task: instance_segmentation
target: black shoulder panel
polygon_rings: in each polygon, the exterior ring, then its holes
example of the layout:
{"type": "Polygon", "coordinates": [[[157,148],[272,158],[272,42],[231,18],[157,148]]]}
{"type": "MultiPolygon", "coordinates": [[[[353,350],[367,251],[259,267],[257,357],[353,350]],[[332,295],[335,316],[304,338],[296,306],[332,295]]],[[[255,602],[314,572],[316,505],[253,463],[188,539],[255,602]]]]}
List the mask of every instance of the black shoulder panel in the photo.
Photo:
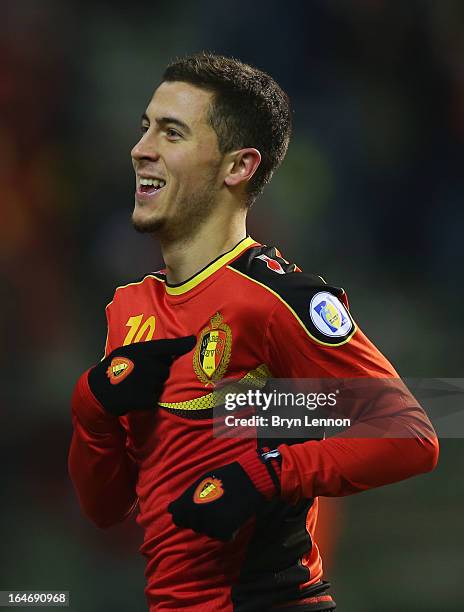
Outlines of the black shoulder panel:
{"type": "Polygon", "coordinates": [[[275,247],[269,247],[264,245],[247,250],[228,266],[269,289],[273,293],[282,301],[299,321],[311,337],[321,344],[335,346],[345,343],[351,338],[356,328],[347,307],[343,302],[345,291],[341,288],[327,285],[322,277],[316,274],[309,274],[301,272],[297,266],[284,260],[275,247]]]}
{"type": "Polygon", "coordinates": [[[153,276],[159,279],[159,280],[166,281],[166,274],[165,270],[161,270],[163,271],[159,271],[150,273],[147,275],[145,276],[153,276]]]}

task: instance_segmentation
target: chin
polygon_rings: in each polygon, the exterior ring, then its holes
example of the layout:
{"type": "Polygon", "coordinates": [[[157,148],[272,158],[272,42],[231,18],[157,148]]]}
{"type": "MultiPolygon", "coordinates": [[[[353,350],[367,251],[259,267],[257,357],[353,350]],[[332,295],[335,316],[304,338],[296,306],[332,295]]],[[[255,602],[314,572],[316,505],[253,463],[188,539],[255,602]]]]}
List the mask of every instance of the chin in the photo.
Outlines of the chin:
{"type": "Polygon", "coordinates": [[[138,214],[137,210],[135,210],[132,215],[132,224],[135,230],[141,233],[155,233],[161,230],[164,225],[164,220],[159,218],[155,218],[148,216],[138,214]]]}

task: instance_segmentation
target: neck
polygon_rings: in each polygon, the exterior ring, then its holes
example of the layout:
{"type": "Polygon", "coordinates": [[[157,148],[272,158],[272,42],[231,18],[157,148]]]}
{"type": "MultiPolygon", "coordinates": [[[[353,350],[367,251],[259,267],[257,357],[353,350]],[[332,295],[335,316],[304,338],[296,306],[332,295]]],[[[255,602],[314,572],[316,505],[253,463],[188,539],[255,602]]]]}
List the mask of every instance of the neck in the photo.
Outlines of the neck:
{"type": "Polygon", "coordinates": [[[171,241],[160,239],[161,249],[166,268],[167,281],[171,284],[178,284],[184,282],[205,267],[212,261],[222,254],[234,248],[235,245],[246,237],[246,211],[236,211],[232,218],[224,219],[220,217],[212,218],[202,225],[194,235],[181,238],[171,241]]]}

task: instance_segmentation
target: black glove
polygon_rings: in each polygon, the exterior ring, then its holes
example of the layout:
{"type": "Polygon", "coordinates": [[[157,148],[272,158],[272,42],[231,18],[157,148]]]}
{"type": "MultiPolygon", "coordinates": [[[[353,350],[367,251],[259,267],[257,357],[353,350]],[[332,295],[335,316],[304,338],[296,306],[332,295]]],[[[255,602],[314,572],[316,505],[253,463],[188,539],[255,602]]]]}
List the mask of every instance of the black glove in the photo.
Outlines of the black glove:
{"type": "Polygon", "coordinates": [[[244,453],[240,460],[209,471],[188,488],[183,494],[168,506],[168,510],[172,515],[173,521],[177,526],[191,529],[196,532],[224,541],[230,540],[238,529],[269,499],[278,493],[278,479],[280,475],[280,464],[271,467],[257,450],[244,453]]]}
{"type": "Polygon", "coordinates": [[[120,416],[134,410],[146,410],[155,408],[169,374],[170,367],[174,359],[192,350],[196,342],[195,336],[180,337],[182,338],[154,340],[136,343],[116,348],[102,361],[90,370],[88,376],[88,381],[90,389],[96,398],[107,411],[116,416],[120,416]]]}

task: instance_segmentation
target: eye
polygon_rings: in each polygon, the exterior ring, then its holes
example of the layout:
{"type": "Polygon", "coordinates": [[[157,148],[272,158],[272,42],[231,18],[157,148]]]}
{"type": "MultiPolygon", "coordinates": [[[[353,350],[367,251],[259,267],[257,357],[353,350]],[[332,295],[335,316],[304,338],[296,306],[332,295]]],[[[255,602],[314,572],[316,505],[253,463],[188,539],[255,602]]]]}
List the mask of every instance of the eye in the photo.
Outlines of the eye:
{"type": "Polygon", "coordinates": [[[166,130],[166,134],[169,139],[172,140],[176,140],[180,138],[181,138],[181,134],[176,130],[173,128],[167,128],[166,130]]]}
{"type": "Polygon", "coordinates": [[[149,127],[150,126],[146,124],[142,124],[140,129],[142,133],[146,133],[148,131],[149,127]]]}

